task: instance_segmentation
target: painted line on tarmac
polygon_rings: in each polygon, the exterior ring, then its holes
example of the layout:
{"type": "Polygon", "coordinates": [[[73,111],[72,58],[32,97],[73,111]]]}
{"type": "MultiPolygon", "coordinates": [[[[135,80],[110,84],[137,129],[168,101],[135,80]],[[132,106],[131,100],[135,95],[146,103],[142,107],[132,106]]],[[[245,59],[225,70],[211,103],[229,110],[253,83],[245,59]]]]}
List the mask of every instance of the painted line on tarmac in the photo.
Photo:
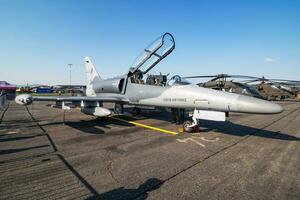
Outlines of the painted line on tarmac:
{"type": "Polygon", "coordinates": [[[186,138],[184,139],[177,139],[178,142],[187,143],[189,141],[193,142],[200,146],[205,147],[205,145],[198,141],[192,138],[186,138]]]}
{"type": "Polygon", "coordinates": [[[132,121],[130,121],[122,119],[115,117],[111,117],[111,118],[124,122],[129,123],[133,125],[142,127],[144,128],[153,130],[161,132],[166,133],[173,135],[177,135],[178,133],[173,131],[165,130],[167,129],[158,128],[156,127],[143,124],[132,121]]]}

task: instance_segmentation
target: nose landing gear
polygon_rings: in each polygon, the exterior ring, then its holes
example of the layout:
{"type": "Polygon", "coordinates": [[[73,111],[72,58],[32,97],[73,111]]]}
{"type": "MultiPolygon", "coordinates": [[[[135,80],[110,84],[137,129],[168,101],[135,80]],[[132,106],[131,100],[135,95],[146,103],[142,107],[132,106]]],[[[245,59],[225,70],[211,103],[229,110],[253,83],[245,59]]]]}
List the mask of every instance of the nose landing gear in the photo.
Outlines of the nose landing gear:
{"type": "Polygon", "coordinates": [[[199,132],[200,131],[200,127],[199,120],[193,117],[193,119],[192,117],[193,121],[185,121],[182,126],[183,126],[183,131],[189,133],[195,132],[199,132]]]}
{"type": "Polygon", "coordinates": [[[191,121],[185,121],[183,124],[183,129],[184,131],[189,133],[194,132],[199,132],[200,130],[200,123],[199,125],[200,119],[207,120],[217,121],[221,121],[225,122],[226,120],[226,116],[225,112],[213,111],[204,110],[200,110],[194,109],[193,113],[189,115],[193,118],[192,119],[191,121]]]}
{"type": "Polygon", "coordinates": [[[185,121],[182,126],[183,126],[184,133],[185,132],[189,133],[193,132],[194,127],[192,126],[192,122],[190,121],[185,121]]]}
{"type": "Polygon", "coordinates": [[[183,124],[183,128],[184,132],[190,133],[195,132],[199,132],[200,129],[199,118],[197,118],[198,109],[197,111],[196,108],[192,114],[188,114],[192,117],[192,120],[188,121],[185,121],[183,124]]]}

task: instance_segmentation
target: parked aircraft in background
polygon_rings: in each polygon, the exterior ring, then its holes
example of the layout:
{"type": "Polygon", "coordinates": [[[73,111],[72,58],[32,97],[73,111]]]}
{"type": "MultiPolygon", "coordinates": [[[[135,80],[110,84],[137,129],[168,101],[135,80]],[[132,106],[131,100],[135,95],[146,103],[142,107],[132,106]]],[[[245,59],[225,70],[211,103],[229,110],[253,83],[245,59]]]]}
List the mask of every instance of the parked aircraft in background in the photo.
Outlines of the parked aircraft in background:
{"type": "Polygon", "coordinates": [[[195,79],[212,78],[211,80],[202,83],[198,83],[199,86],[236,93],[251,96],[258,98],[269,100],[280,100],[288,98],[291,99],[295,98],[298,92],[297,84],[299,85],[300,81],[291,80],[275,79],[268,79],[264,77],[261,78],[252,76],[242,75],[219,74],[217,75],[204,75],[184,77],[190,79],[195,79]]]}
{"type": "Polygon", "coordinates": [[[210,88],[212,89],[225,91],[250,96],[262,99],[267,99],[264,95],[260,94],[260,93],[254,86],[243,83],[236,80],[232,80],[232,78],[242,78],[245,76],[237,75],[217,74],[219,75],[205,75],[195,76],[183,77],[189,79],[193,78],[194,79],[211,78],[209,81],[196,84],[202,87],[210,88]]]}
{"type": "Polygon", "coordinates": [[[175,49],[175,41],[173,37],[170,33],[165,33],[147,48],[143,52],[126,74],[116,78],[104,79],[99,75],[91,61],[87,56],[85,59],[85,65],[87,78],[86,93],[86,97],[40,96],[20,95],[15,98],[17,103],[26,105],[30,104],[34,101],[55,101],[61,104],[63,109],[69,109],[65,102],[70,102],[75,105],[80,106],[83,113],[100,117],[108,116],[112,114],[110,110],[102,106],[102,102],[114,102],[120,109],[125,104],[140,106],[146,106],[170,108],[174,108],[193,109],[192,120],[186,121],[183,125],[184,130],[190,132],[197,125],[199,119],[203,119],[221,121],[225,121],[225,112],[235,112],[259,114],[274,114],[282,112],[283,108],[277,104],[260,99],[242,95],[205,88],[189,83],[177,76],[172,79],[172,84],[162,85],[153,85],[147,84],[144,80],[146,74],[155,66],[175,49]]]}
{"type": "Polygon", "coordinates": [[[291,80],[277,79],[268,79],[263,76],[262,78],[256,77],[252,77],[251,76],[249,80],[244,81],[244,83],[249,84],[250,84],[255,87],[256,87],[257,90],[269,100],[275,100],[292,99],[296,98],[298,92],[296,89],[295,91],[296,85],[300,83],[300,81],[291,80]]]}

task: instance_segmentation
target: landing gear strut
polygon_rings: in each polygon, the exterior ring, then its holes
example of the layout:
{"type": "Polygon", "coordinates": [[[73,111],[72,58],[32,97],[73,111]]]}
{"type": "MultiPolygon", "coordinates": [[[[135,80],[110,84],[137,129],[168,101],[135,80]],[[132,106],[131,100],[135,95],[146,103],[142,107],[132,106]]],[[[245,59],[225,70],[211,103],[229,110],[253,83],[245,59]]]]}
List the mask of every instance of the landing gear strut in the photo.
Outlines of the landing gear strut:
{"type": "Polygon", "coordinates": [[[66,111],[72,109],[68,106],[66,106],[64,101],[62,101],[62,105],[63,115],[63,123],[65,126],[66,118],[66,111]]]}
{"type": "Polygon", "coordinates": [[[183,130],[187,132],[199,132],[200,129],[199,126],[200,119],[216,121],[220,121],[225,122],[226,120],[226,113],[230,113],[228,112],[224,113],[226,112],[207,110],[200,110],[194,109],[194,112],[191,114],[189,115],[193,118],[192,119],[191,121],[188,121],[183,124],[183,130]]]}
{"type": "Polygon", "coordinates": [[[183,128],[184,132],[192,133],[191,132],[193,131],[192,122],[190,121],[185,121],[183,124],[183,128]]]}
{"type": "Polygon", "coordinates": [[[118,114],[123,114],[124,112],[124,108],[123,104],[120,104],[116,103],[114,108],[114,112],[118,114]]]}
{"type": "Polygon", "coordinates": [[[196,112],[199,112],[195,109],[192,115],[191,113],[190,116],[192,116],[192,120],[190,121],[185,121],[183,124],[183,128],[184,132],[190,133],[195,132],[199,132],[200,128],[199,127],[199,120],[196,116],[196,112]]]}

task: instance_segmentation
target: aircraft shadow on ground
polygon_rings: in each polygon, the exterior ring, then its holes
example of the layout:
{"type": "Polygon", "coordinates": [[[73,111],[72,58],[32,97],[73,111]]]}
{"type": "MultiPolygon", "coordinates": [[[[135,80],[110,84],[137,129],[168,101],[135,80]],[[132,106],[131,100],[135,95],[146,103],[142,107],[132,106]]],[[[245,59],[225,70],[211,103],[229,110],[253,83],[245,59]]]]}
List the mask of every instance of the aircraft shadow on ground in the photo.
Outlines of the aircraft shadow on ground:
{"type": "MultiPolygon", "coordinates": [[[[107,125],[115,125],[127,127],[133,127],[135,126],[131,124],[123,121],[111,118],[105,118],[107,117],[103,118],[97,118],[84,120],[76,121],[68,121],[66,120],[65,122],[59,121],[53,122],[49,122],[45,124],[42,124],[42,126],[57,125],[61,125],[63,124],[70,127],[74,128],[78,130],[86,133],[97,134],[104,134],[107,132],[103,129],[111,129],[111,127],[107,125]]],[[[119,117],[116,118],[124,119],[124,117],[117,116],[119,117]]]]}
{"type": "Polygon", "coordinates": [[[143,112],[142,112],[140,117],[145,118],[150,118],[154,119],[161,120],[169,122],[173,122],[173,117],[171,113],[172,112],[168,112],[163,110],[162,111],[158,110],[148,110],[144,111],[143,109],[143,112]]]}
{"type": "Polygon", "coordinates": [[[229,121],[223,122],[218,122],[203,120],[201,120],[200,125],[202,127],[201,132],[205,132],[214,131],[230,135],[239,136],[254,135],[258,137],[262,137],[266,138],[282,140],[293,141],[300,141],[300,138],[297,137],[289,134],[280,132],[280,131],[276,132],[252,127],[244,125],[236,124],[229,121]]]}
{"type": "MultiPolygon", "coordinates": [[[[114,118],[109,117],[101,118],[96,118],[91,120],[87,120],[75,121],[74,122],[70,121],[65,122],[66,125],[79,130],[83,132],[95,134],[104,134],[107,132],[100,128],[102,128],[111,129],[110,125],[115,125],[125,127],[134,127],[136,126],[125,121],[134,121],[146,119],[150,118],[155,119],[172,122],[171,121],[172,118],[170,113],[166,112],[154,111],[153,110],[148,112],[148,111],[144,112],[140,115],[136,116],[120,115],[114,116],[114,118]]],[[[62,121],[58,123],[62,124],[62,121]]]]}
{"type": "MultiPolygon", "coordinates": [[[[65,124],[71,127],[79,130],[83,132],[95,134],[105,134],[106,132],[100,128],[112,129],[107,125],[115,125],[127,127],[131,127],[135,126],[129,123],[120,120],[134,121],[149,118],[171,122],[173,120],[172,116],[170,112],[151,109],[143,109],[143,112],[138,116],[134,117],[123,115],[116,116],[119,120],[111,118],[97,118],[90,120],[72,121],[66,121],[65,124]]],[[[201,128],[201,132],[216,131],[225,134],[237,136],[254,135],[260,137],[283,140],[296,141],[300,140],[298,137],[286,133],[270,131],[266,130],[238,124],[229,121],[223,122],[218,122],[205,120],[201,120],[200,123],[201,128]]],[[[46,125],[63,124],[63,122],[54,122],[52,123],[44,124],[46,125]]],[[[125,112],[130,111],[130,109],[125,109],[125,112]]],[[[189,118],[186,118],[181,121],[187,120],[189,118]]]]}
{"type": "MultiPolygon", "coordinates": [[[[107,132],[101,128],[107,129],[111,129],[111,125],[115,125],[125,127],[132,127],[136,126],[125,121],[133,121],[150,118],[162,120],[167,121],[171,121],[171,114],[168,112],[163,112],[156,110],[151,109],[147,110],[143,109],[143,113],[142,114],[137,116],[119,115],[113,116],[118,119],[116,119],[109,117],[99,118],[89,119],[77,121],[71,121],[67,119],[66,120],[65,122],[61,121],[55,121],[42,124],[42,126],[55,125],[60,125],[64,124],[71,127],[86,133],[97,134],[104,134],[107,132]]],[[[123,111],[130,113],[131,109],[126,109],[123,111]]]]}
{"type": "Polygon", "coordinates": [[[65,125],[66,125],[73,128],[77,129],[83,132],[95,134],[103,134],[106,132],[100,128],[105,128],[109,129],[109,128],[105,122],[105,120],[104,119],[100,119],[96,118],[97,119],[87,120],[81,120],[78,122],[72,122],[70,121],[65,123],[65,125]]]}
{"type": "Polygon", "coordinates": [[[135,189],[127,189],[123,187],[117,188],[107,192],[101,194],[95,195],[89,198],[86,199],[90,200],[99,199],[103,200],[122,199],[133,199],[138,198],[139,200],[143,200],[147,198],[148,197],[148,193],[157,189],[162,185],[164,181],[161,180],[156,178],[150,178],[147,180],[137,188],[135,189]]]}

